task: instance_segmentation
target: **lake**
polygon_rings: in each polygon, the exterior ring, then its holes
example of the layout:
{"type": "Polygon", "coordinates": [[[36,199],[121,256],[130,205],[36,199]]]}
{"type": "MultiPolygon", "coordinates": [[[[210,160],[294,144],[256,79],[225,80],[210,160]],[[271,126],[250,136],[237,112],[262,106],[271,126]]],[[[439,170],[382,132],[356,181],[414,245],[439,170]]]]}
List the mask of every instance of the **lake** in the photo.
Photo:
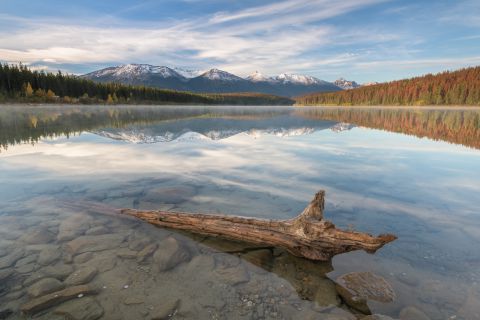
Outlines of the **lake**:
{"type": "Polygon", "coordinates": [[[23,319],[20,310],[33,301],[68,287],[89,284],[95,291],[64,292],[65,300],[36,305],[36,319],[207,319],[361,319],[364,315],[348,306],[339,296],[334,283],[337,277],[350,272],[368,271],[383,277],[395,290],[395,299],[391,302],[367,301],[371,312],[399,319],[480,319],[480,109],[341,108],[132,106],[0,106],[0,319],[23,319]],[[228,214],[273,219],[293,218],[301,212],[317,191],[326,190],[325,217],[338,227],[374,234],[393,233],[399,238],[373,254],[357,251],[335,256],[331,262],[316,262],[295,257],[278,248],[265,248],[158,228],[143,222],[114,214],[115,209],[122,208],[228,214]]]}

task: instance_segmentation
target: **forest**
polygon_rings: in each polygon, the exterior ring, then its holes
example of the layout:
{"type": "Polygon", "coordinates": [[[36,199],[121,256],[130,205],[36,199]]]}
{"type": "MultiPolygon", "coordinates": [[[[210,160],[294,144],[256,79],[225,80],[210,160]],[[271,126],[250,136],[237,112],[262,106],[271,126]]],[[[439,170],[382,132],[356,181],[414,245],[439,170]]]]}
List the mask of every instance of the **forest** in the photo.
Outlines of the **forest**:
{"type": "Polygon", "coordinates": [[[426,108],[421,110],[417,109],[377,108],[296,108],[295,115],[309,119],[328,120],[350,123],[360,126],[416,136],[421,138],[426,137],[430,139],[445,141],[470,147],[480,149],[480,111],[473,109],[468,110],[430,109],[426,108]]]}
{"type": "Polygon", "coordinates": [[[327,93],[315,93],[295,98],[297,105],[365,105],[391,105],[395,106],[402,105],[414,106],[433,105],[480,105],[480,67],[472,67],[454,71],[446,71],[435,75],[431,74],[404,80],[401,80],[369,86],[365,86],[354,89],[327,93]]]}
{"type": "Polygon", "coordinates": [[[194,104],[217,105],[292,105],[294,101],[287,98],[271,95],[252,93],[220,94],[202,94],[138,86],[132,86],[113,83],[96,83],[92,81],[65,74],[59,71],[55,74],[41,71],[33,71],[24,65],[12,65],[0,63],[0,103],[48,103],[71,104],[194,104]]]}

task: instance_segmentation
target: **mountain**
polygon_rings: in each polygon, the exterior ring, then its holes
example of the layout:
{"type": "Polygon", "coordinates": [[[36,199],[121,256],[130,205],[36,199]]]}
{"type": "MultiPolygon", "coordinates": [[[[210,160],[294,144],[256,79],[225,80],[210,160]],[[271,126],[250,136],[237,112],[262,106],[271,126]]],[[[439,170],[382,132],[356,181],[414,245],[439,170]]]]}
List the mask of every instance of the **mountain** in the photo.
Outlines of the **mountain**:
{"type": "Polygon", "coordinates": [[[352,81],[350,81],[343,78],[340,78],[333,82],[336,86],[337,86],[345,90],[353,89],[362,86],[357,83],[358,82],[352,81]]]}
{"type": "Polygon", "coordinates": [[[226,93],[255,92],[290,97],[316,92],[328,92],[342,90],[337,85],[306,75],[291,74],[283,73],[275,77],[269,77],[257,72],[245,78],[240,77],[225,71],[217,69],[212,69],[205,71],[194,70],[144,64],[129,64],[115,67],[111,67],[86,74],[80,77],[98,82],[113,82],[131,85],[142,85],[177,90],[207,93],[226,93]]]}
{"type": "Polygon", "coordinates": [[[222,140],[240,134],[244,134],[256,138],[267,135],[271,135],[279,137],[290,137],[311,134],[319,130],[331,129],[333,130],[338,123],[326,120],[312,120],[299,117],[293,117],[286,115],[275,116],[275,117],[244,118],[226,117],[182,119],[175,121],[166,121],[144,126],[138,126],[134,125],[121,128],[107,128],[90,132],[106,138],[138,144],[167,142],[211,140],[222,140]]]}

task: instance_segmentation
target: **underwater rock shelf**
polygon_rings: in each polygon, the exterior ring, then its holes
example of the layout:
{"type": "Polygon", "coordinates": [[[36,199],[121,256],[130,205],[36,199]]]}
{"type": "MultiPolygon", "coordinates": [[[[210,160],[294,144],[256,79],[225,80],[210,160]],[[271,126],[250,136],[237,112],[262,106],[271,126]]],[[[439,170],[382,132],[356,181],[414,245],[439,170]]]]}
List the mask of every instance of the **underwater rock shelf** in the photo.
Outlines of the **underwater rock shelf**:
{"type": "Polygon", "coordinates": [[[398,238],[391,234],[383,234],[376,237],[369,234],[352,231],[338,230],[333,223],[323,219],[324,202],[325,192],[322,190],[317,193],[314,198],[301,214],[295,218],[287,220],[269,220],[223,215],[197,214],[177,212],[155,211],[146,211],[130,209],[121,210],[122,214],[135,217],[157,226],[183,230],[204,235],[218,237],[257,244],[263,246],[280,247],[285,249],[293,255],[313,260],[327,261],[337,254],[361,249],[372,253],[379,249],[386,244],[398,238]]]}

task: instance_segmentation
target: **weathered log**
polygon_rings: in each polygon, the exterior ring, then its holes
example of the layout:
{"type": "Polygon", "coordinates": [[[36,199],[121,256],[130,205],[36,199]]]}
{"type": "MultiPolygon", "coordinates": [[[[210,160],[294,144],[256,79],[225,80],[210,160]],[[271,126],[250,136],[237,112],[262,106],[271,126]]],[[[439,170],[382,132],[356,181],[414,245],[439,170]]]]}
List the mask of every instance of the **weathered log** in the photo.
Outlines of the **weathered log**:
{"type": "Polygon", "coordinates": [[[150,211],[145,211],[130,209],[123,209],[120,213],[141,219],[157,226],[183,230],[195,233],[257,244],[263,246],[280,247],[285,249],[293,255],[314,260],[327,261],[337,254],[362,249],[368,252],[374,252],[386,244],[396,239],[396,236],[389,234],[382,234],[377,237],[364,233],[337,229],[334,224],[323,219],[324,201],[325,192],[320,190],[300,215],[293,219],[283,220],[272,220],[258,219],[234,216],[184,213],[180,212],[150,211]]]}

